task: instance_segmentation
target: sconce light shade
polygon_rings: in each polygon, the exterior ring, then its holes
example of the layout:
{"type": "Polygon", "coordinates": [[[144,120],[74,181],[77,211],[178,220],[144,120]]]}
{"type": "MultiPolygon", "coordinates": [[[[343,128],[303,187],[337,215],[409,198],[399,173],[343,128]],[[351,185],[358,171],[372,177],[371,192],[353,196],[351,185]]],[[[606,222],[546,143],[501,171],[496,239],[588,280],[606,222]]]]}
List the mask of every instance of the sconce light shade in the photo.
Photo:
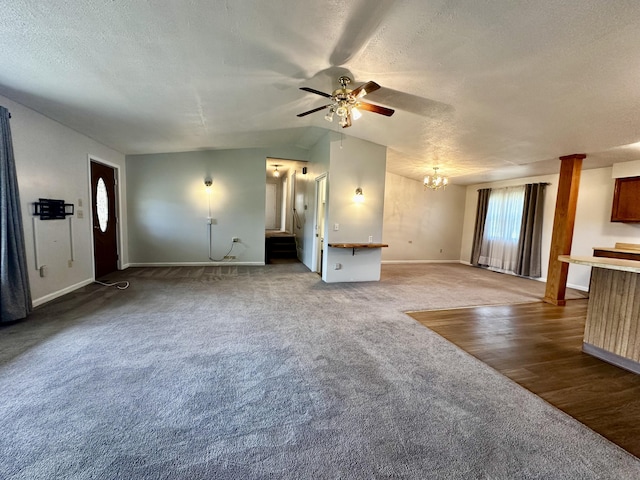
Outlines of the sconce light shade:
{"type": "Polygon", "coordinates": [[[212,185],[212,179],[210,178],[206,178],[204,181],[205,186],[207,187],[211,187],[212,185]]]}
{"type": "Polygon", "coordinates": [[[364,197],[363,193],[362,188],[359,187],[355,189],[354,202],[359,203],[365,202],[364,201],[364,197]]]}

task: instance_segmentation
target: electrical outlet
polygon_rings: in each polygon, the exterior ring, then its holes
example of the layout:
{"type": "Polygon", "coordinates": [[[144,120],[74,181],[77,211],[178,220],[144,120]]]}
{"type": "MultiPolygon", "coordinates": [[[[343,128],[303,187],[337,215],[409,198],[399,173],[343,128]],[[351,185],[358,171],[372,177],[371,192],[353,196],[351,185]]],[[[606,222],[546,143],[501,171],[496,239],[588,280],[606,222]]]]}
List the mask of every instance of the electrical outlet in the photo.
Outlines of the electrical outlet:
{"type": "Polygon", "coordinates": [[[239,237],[232,237],[232,242],[235,243],[239,243],[240,241],[239,237]]]}
{"type": "Polygon", "coordinates": [[[337,264],[334,264],[334,270],[340,270],[342,267],[343,266],[339,263],[335,263],[337,264]]]}
{"type": "Polygon", "coordinates": [[[83,219],[83,210],[77,210],[77,218],[79,219],[83,219]]]}
{"type": "Polygon", "coordinates": [[[368,238],[368,242],[371,243],[373,242],[373,236],[369,236],[368,238]]]}
{"type": "Polygon", "coordinates": [[[39,269],[40,277],[46,277],[48,274],[48,268],[46,265],[42,265],[39,269]]]}
{"type": "Polygon", "coordinates": [[[334,225],[334,231],[339,231],[339,225],[340,224],[336,223],[334,225]]]}

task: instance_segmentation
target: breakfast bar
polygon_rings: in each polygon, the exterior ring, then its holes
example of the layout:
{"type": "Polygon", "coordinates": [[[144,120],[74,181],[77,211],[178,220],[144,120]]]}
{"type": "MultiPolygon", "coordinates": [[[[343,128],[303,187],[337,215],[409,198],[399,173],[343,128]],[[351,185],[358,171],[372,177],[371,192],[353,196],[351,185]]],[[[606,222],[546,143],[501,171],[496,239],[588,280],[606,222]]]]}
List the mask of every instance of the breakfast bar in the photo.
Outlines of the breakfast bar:
{"type": "Polygon", "coordinates": [[[636,373],[640,373],[640,261],[632,259],[635,253],[640,260],[640,250],[628,249],[611,249],[600,248],[595,249],[597,257],[560,255],[558,259],[563,262],[584,265],[592,267],[589,294],[589,301],[582,348],[584,352],[608,362],[636,373]],[[616,258],[614,250],[625,250],[623,258],[616,258]],[[613,256],[603,256],[600,251],[608,251],[613,256]]]}

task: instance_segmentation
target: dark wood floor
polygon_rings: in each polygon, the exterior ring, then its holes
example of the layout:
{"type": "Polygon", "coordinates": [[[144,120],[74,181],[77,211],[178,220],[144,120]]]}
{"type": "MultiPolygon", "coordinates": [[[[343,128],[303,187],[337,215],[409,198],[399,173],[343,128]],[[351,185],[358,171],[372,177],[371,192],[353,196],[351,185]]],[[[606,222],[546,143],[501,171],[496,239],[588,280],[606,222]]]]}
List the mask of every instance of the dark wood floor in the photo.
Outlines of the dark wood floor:
{"type": "Polygon", "coordinates": [[[520,305],[478,307],[450,310],[414,312],[409,314],[416,320],[479,359],[636,456],[640,457],[640,376],[616,367],[583,353],[581,349],[588,300],[569,300],[564,308],[540,302],[520,305]]]}

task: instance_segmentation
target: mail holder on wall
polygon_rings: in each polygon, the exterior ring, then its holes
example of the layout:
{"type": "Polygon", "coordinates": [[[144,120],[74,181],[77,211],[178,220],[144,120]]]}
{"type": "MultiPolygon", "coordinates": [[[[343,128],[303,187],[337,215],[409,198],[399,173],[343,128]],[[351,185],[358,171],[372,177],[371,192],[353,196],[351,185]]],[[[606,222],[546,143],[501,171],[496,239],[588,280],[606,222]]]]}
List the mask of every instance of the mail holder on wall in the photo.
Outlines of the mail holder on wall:
{"type": "Polygon", "coordinates": [[[34,211],[33,215],[40,217],[40,220],[49,220],[64,219],[70,215],[74,215],[74,204],[68,204],[63,200],[46,199],[40,198],[38,202],[34,202],[34,211]]]}

